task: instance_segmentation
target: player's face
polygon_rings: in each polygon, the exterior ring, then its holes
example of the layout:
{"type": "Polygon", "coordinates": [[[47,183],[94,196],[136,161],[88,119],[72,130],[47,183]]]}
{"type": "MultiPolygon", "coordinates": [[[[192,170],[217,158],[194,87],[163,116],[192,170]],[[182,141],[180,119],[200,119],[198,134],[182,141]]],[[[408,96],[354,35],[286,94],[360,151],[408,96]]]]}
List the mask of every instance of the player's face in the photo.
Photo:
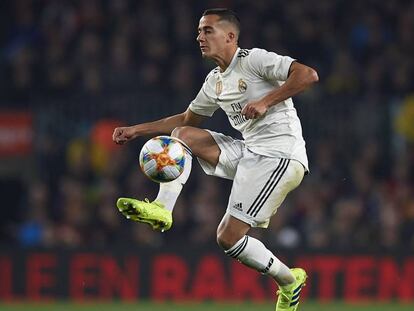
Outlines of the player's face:
{"type": "Polygon", "coordinates": [[[219,16],[215,15],[208,15],[206,16],[202,16],[199,23],[197,40],[199,43],[201,52],[203,57],[213,58],[218,55],[220,55],[222,51],[228,47],[228,34],[222,24],[219,20],[219,16]]]}

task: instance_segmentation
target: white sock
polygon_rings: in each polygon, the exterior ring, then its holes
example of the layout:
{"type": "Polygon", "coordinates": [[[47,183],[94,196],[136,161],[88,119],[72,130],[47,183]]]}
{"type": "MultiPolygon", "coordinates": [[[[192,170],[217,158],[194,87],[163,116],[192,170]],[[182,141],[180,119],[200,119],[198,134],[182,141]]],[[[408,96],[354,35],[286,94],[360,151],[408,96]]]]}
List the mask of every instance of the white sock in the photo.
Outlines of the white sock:
{"type": "Polygon", "coordinates": [[[267,274],[273,277],[280,286],[287,285],[294,282],[294,278],[289,268],[284,264],[269,250],[265,246],[262,242],[252,237],[246,235],[229,249],[225,251],[226,254],[238,260],[245,265],[258,271],[263,274],[267,274]]]}
{"type": "Polygon", "coordinates": [[[183,145],[186,152],[185,155],[185,161],[183,173],[176,179],[170,182],[166,183],[160,183],[160,186],[158,194],[155,200],[163,204],[166,209],[170,211],[173,211],[176,202],[181,192],[184,185],[188,179],[191,171],[192,165],[192,155],[191,150],[184,142],[180,141],[183,145]]]}

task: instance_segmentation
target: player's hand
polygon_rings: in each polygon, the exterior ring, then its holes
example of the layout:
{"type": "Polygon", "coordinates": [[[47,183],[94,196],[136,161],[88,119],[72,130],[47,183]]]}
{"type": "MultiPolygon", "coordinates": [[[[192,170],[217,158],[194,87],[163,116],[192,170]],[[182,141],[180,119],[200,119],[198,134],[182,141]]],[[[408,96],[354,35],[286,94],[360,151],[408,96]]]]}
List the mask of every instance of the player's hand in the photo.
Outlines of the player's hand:
{"type": "Polygon", "coordinates": [[[118,127],[114,129],[114,130],[112,138],[115,143],[119,144],[123,144],[136,137],[136,134],[133,128],[134,127],[118,127]]]}
{"type": "Polygon", "coordinates": [[[254,101],[250,102],[242,109],[241,113],[248,119],[256,119],[261,117],[267,112],[268,108],[268,106],[266,102],[262,100],[257,100],[259,101],[254,101]]]}

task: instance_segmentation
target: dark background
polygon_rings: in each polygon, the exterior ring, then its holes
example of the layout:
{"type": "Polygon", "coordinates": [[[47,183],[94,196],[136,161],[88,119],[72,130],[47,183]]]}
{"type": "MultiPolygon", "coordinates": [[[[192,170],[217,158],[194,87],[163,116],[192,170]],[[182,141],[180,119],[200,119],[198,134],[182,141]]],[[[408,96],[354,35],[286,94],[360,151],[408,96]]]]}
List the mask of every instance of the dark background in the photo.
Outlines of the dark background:
{"type": "MultiPolygon", "coordinates": [[[[202,59],[195,40],[199,18],[205,8],[228,6],[238,12],[242,25],[240,46],[244,48],[259,47],[293,57],[317,70],[320,78],[318,85],[294,98],[306,139],[311,171],[300,187],[290,195],[272,221],[269,230],[256,230],[252,233],[278,254],[279,248],[294,254],[329,250],[334,252],[373,251],[383,254],[414,251],[414,84],[414,3],[410,1],[343,1],[337,0],[301,1],[161,1],[95,0],[75,1],[18,0],[0,2],[0,192],[1,196],[0,247],[11,250],[40,248],[53,250],[57,247],[72,250],[91,247],[109,250],[115,244],[126,249],[143,248],[162,251],[165,246],[186,245],[188,254],[195,246],[207,249],[215,247],[215,230],[225,210],[231,184],[227,181],[206,176],[194,160],[192,174],[175,208],[173,229],[164,234],[153,232],[149,227],[126,221],[114,207],[118,196],[155,199],[158,187],[139,172],[138,153],[145,139],[141,138],[125,146],[117,146],[111,142],[112,129],[119,124],[134,124],[155,119],[185,110],[198,91],[207,74],[215,65],[202,59]]],[[[205,126],[235,136],[223,112],[217,112],[205,126]]]]}

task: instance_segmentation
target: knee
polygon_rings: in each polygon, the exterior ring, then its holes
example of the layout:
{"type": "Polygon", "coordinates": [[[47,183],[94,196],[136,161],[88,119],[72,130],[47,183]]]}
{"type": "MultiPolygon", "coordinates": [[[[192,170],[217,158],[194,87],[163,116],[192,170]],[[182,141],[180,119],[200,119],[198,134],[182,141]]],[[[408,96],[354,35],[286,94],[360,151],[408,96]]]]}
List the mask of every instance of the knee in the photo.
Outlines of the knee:
{"type": "Polygon", "coordinates": [[[219,234],[218,232],[217,237],[217,243],[223,250],[227,250],[231,248],[232,246],[223,234],[219,234]]]}
{"type": "Polygon", "coordinates": [[[183,142],[189,146],[191,146],[192,141],[192,137],[195,136],[191,134],[193,129],[192,127],[188,126],[180,126],[182,127],[178,127],[174,128],[172,132],[171,131],[171,136],[178,138],[183,141],[183,142]]]}
{"type": "Polygon", "coordinates": [[[233,234],[227,230],[218,230],[217,233],[217,244],[224,250],[228,250],[236,244],[236,243],[242,238],[233,234]]]}

